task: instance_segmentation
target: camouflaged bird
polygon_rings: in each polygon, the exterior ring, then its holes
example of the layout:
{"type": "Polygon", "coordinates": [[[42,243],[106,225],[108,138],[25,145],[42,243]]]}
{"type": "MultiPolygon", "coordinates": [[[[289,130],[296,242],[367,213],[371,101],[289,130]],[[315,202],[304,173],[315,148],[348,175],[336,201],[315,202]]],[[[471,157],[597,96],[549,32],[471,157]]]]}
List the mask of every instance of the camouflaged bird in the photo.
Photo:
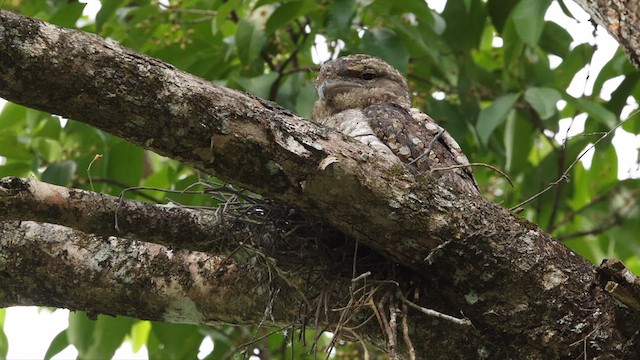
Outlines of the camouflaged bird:
{"type": "Polygon", "coordinates": [[[449,167],[469,164],[468,160],[455,140],[429,116],[412,107],[407,81],[400,72],[381,59],[367,55],[358,54],[335,59],[324,64],[319,73],[315,83],[319,96],[313,108],[313,120],[353,137],[370,146],[379,154],[395,161],[400,160],[411,167],[414,172],[433,175],[443,185],[461,193],[480,194],[470,167],[449,167]]]}

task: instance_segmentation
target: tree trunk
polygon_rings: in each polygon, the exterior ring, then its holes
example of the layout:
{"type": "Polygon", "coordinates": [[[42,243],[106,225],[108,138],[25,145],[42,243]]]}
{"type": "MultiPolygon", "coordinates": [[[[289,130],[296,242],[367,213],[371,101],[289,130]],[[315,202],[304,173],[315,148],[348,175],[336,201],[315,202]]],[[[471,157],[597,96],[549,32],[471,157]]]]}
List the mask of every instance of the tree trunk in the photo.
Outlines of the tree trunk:
{"type": "MultiPolygon", "coordinates": [[[[420,358],[566,358],[586,357],[633,358],[639,351],[636,312],[618,306],[601,285],[593,265],[527,221],[480,197],[462,197],[432,181],[428,174],[415,178],[399,164],[378,157],[364,145],[299,117],[273,103],[215,85],[93,35],[60,28],[2,10],[0,14],[0,96],[14,102],[81,121],[302,211],[307,219],[321,219],[348,236],[348,240],[331,230],[314,235],[317,243],[294,263],[282,263],[292,252],[290,240],[281,239],[266,246],[252,234],[249,256],[229,259],[259,279],[270,276],[269,296],[256,297],[254,308],[280,310],[234,314],[234,309],[221,307],[207,312],[203,322],[233,318],[239,323],[260,323],[269,312],[269,324],[304,323],[338,326],[343,335],[384,343],[390,353],[409,358],[413,349],[420,358]],[[334,311],[341,316],[312,316],[324,308],[353,309],[353,313],[334,311]],[[311,285],[306,275],[321,266],[325,271],[321,281],[311,285]],[[420,314],[431,307],[460,319],[420,314]],[[383,331],[364,320],[374,314],[383,331]],[[263,255],[264,263],[249,261],[263,255]],[[348,254],[336,259],[335,252],[348,254]]],[[[55,265],[33,260],[39,268],[14,267],[23,256],[11,249],[14,243],[29,240],[35,248],[51,246],[51,242],[37,242],[39,232],[57,241],[63,240],[46,226],[16,223],[8,219],[32,220],[58,223],[83,231],[120,236],[114,228],[87,225],[88,219],[66,217],[25,205],[21,211],[9,211],[20,201],[44,202],[58,211],[65,211],[67,195],[57,202],[33,190],[38,186],[13,179],[5,179],[0,194],[0,217],[4,221],[1,235],[4,279],[36,277],[55,265]]],[[[147,318],[152,316],[122,295],[119,307],[96,306],[45,292],[22,297],[20,288],[2,286],[6,298],[24,300],[24,304],[50,305],[147,318]]],[[[122,224],[127,237],[168,244],[168,236],[134,231],[122,224]]],[[[175,246],[205,251],[218,260],[230,249],[204,248],[182,243],[175,246]]],[[[250,279],[230,289],[240,295],[252,296],[250,279]]],[[[93,260],[101,256],[97,244],[83,247],[93,260]]],[[[187,265],[166,264],[164,276],[187,265]]],[[[161,320],[180,321],[199,319],[161,316],[161,320]]],[[[167,212],[161,216],[192,219],[186,215],[167,212]]],[[[188,298],[187,290],[166,285],[188,298]]],[[[84,277],[85,286],[94,286],[93,277],[84,277]]],[[[158,221],[158,233],[170,220],[158,221]]],[[[183,226],[196,226],[197,221],[186,221],[183,226]]],[[[228,233],[247,231],[230,227],[228,233]]],[[[189,309],[201,307],[194,299],[189,309]]],[[[284,233],[275,225],[273,234],[284,233]]],[[[202,291],[216,291],[215,285],[202,291]]],[[[17,304],[17,300],[2,303],[17,304]]]]}

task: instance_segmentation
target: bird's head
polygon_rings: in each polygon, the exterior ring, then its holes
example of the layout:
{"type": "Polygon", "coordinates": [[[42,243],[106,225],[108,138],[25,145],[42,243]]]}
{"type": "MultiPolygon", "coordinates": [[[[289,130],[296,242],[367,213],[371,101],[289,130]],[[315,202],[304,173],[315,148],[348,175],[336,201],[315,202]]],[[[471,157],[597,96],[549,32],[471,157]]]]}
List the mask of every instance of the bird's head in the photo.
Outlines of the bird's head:
{"type": "Polygon", "coordinates": [[[315,83],[319,98],[314,109],[314,118],[318,119],[327,116],[349,109],[365,108],[370,105],[380,103],[391,103],[409,108],[411,104],[407,82],[400,72],[379,58],[362,54],[357,54],[335,59],[324,64],[321,68],[315,83]]]}

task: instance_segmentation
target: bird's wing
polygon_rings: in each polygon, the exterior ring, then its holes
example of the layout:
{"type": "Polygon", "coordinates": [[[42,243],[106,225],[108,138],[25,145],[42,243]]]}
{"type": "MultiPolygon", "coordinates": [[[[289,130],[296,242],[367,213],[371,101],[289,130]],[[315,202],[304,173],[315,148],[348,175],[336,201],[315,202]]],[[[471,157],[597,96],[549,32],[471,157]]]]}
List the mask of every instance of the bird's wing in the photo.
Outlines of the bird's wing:
{"type": "Polygon", "coordinates": [[[458,189],[475,194],[479,193],[477,185],[472,173],[470,166],[458,167],[470,163],[455,140],[441,127],[425,114],[416,109],[409,110],[397,105],[388,103],[381,103],[372,105],[362,110],[363,115],[368,119],[375,136],[381,140],[393,153],[405,163],[414,167],[419,172],[424,174],[429,173],[438,179],[442,179],[449,185],[454,186],[458,189]]]}
{"type": "Polygon", "coordinates": [[[319,122],[359,141],[369,146],[375,153],[388,159],[393,162],[398,162],[397,158],[394,152],[389,149],[375,134],[371,126],[369,119],[364,114],[362,109],[350,109],[319,120],[319,122]]]}

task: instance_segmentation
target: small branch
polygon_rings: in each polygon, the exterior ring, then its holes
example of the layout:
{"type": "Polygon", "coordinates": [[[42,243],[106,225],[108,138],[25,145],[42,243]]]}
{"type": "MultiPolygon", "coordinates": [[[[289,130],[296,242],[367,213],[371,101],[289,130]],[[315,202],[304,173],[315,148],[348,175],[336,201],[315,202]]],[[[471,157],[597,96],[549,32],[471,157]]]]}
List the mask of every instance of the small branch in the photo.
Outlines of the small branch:
{"type": "Polygon", "coordinates": [[[603,140],[624,124],[627,121],[640,112],[640,110],[636,110],[634,113],[630,114],[627,118],[615,125],[612,129],[608,131],[596,141],[587,149],[580,154],[567,168],[560,176],[559,178],[551,183],[546,187],[542,190],[524,201],[514,206],[509,209],[511,211],[515,211],[521,207],[532,201],[543,194],[564,180],[570,179],[568,175],[571,170],[585,155],[587,153],[603,140]]]}
{"type": "Polygon", "coordinates": [[[488,168],[501,175],[508,181],[512,188],[514,187],[514,186],[509,176],[505,173],[499,169],[491,165],[483,163],[468,163],[470,164],[460,165],[454,165],[445,167],[433,168],[429,171],[435,172],[433,171],[443,171],[450,170],[458,168],[466,168],[471,166],[484,167],[488,168]]]}
{"type": "Polygon", "coordinates": [[[392,336],[388,339],[389,345],[389,356],[391,360],[398,360],[397,347],[397,315],[398,311],[393,298],[389,299],[389,331],[392,336]]]}
{"type": "Polygon", "coordinates": [[[416,360],[416,356],[415,349],[413,345],[409,333],[408,320],[408,305],[403,300],[402,307],[402,328],[403,338],[408,350],[409,360],[416,360]]]}
{"type": "Polygon", "coordinates": [[[556,237],[557,241],[565,241],[574,238],[581,237],[589,235],[595,235],[603,233],[608,230],[616,226],[621,224],[624,220],[619,216],[613,214],[614,219],[610,220],[595,228],[588,230],[580,231],[556,237]]]}
{"type": "MultiPolygon", "coordinates": [[[[552,205],[552,210],[546,228],[549,233],[551,228],[553,228],[557,214],[559,209],[563,186],[561,182],[555,189],[552,205]]],[[[566,139],[561,148],[556,152],[558,161],[557,162],[556,170],[558,175],[561,175],[565,165],[566,153],[566,139]]],[[[569,130],[571,126],[568,127],[567,134],[569,130]]]]}
{"type": "Polygon", "coordinates": [[[434,144],[441,136],[444,132],[444,128],[442,128],[431,140],[427,148],[424,152],[414,159],[407,164],[411,165],[415,163],[421,159],[428,156],[430,153],[434,144]]]}
{"type": "Polygon", "coordinates": [[[563,218],[558,222],[557,222],[553,228],[549,229],[549,233],[553,231],[559,227],[570,222],[578,215],[584,212],[590,208],[598,204],[603,201],[607,200],[613,195],[614,191],[618,189],[623,182],[618,182],[608,190],[600,194],[593,198],[590,202],[579,208],[570,212],[566,212],[563,218]]]}
{"type": "Polygon", "coordinates": [[[426,315],[442,319],[453,323],[459,325],[468,326],[472,326],[471,320],[464,318],[466,319],[459,319],[449,315],[444,314],[434,310],[425,308],[414,303],[406,299],[403,294],[400,293],[400,298],[401,296],[402,301],[410,307],[421,312],[426,315]]]}
{"type": "MultiPolygon", "coordinates": [[[[149,188],[139,187],[132,187],[124,183],[113,179],[107,178],[86,178],[94,183],[101,183],[113,185],[117,186],[123,189],[131,191],[138,196],[157,204],[161,203],[161,200],[155,198],[139,190],[146,190],[149,188]]],[[[84,179],[77,179],[80,181],[74,182],[73,186],[85,184],[84,179]]]]}

